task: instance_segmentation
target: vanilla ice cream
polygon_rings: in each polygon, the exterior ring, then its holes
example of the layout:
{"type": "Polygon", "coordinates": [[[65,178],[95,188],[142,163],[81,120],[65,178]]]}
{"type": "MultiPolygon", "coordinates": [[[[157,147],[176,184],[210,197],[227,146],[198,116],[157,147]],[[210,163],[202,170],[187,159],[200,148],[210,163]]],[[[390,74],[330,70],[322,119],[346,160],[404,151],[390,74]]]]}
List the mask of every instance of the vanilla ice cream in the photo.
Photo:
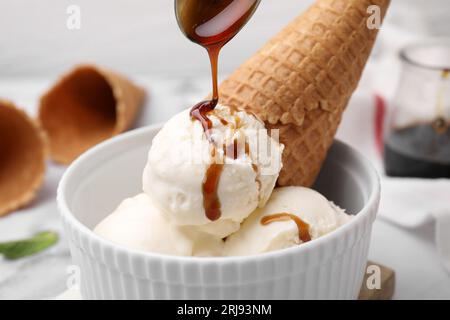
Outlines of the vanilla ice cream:
{"type": "Polygon", "coordinates": [[[319,193],[311,189],[302,187],[283,187],[274,190],[270,199],[264,207],[256,210],[246,219],[239,230],[227,238],[225,244],[225,255],[232,256],[251,255],[285,248],[301,244],[306,238],[315,239],[324,235],[336,229],[348,221],[351,217],[319,193]],[[297,225],[303,223],[304,231],[297,225]],[[294,215],[297,219],[290,219],[289,215],[294,215]],[[299,234],[300,231],[309,234],[299,234]]]}
{"type": "Polygon", "coordinates": [[[170,222],[165,215],[161,213],[160,209],[155,206],[151,198],[143,193],[134,197],[126,199],[119,205],[117,209],[97,225],[94,232],[103,237],[116,243],[127,246],[131,248],[159,253],[183,256],[221,256],[223,249],[223,240],[204,233],[198,232],[193,233],[178,226],[170,222]]]}
{"type": "Polygon", "coordinates": [[[271,194],[281,169],[281,155],[284,148],[273,137],[269,137],[263,123],[254,116],[242,111],[232,110],[225,106],[219,105],[207,115],[213,125],[210,136],[214,143],[214,159],[211,152],[212,144],[207,138],[200,122],[191,118],[188,110],[183,111],[169,120],[154,138],[149,154],[143,177],[143,189],[154,201],[173,223],[182,226],[187,226],[223,238],[238,230],[242,221],[250,215],[256,208],[264,206],[271,194]],[[215,220],[210,219],[205,212],[204,203],[204,183],[208,167],[218,159],[224,163],[217,186],[217,197],[220,202],[220,217],[215,220]]]}

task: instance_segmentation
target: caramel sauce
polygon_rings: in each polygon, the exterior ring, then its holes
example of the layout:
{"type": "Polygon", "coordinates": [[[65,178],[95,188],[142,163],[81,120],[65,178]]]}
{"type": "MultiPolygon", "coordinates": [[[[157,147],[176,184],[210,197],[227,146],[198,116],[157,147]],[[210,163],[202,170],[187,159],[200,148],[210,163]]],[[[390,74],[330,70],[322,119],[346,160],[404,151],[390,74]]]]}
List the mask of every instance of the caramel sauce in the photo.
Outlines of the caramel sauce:
{"type": "MultiPolygon", "coordinates": [[[[200,122],[208,140],[214,149],[214,142],[211,136],[212,122],[208,117],[208,113],[215,109],[219,99],[217,74],[218,72],[218,59],[221,48],[236,35],[251,17],[261,0],[175,0],[175,8],[178,24],[185,35],[192,41],[204,47],[207,51],[209,56],[211,68],[213,92],[211,100],[204,101],[197,104],[191,109],[190,114],[192,118],[200,122]]],[[[205,214],[212,221],[219,219],[221,215],[221,207],[217,192],[218,186],[223,168],[223,165],[214,161],[207,169],[202,188],[205,214]]]]}
{"type": "Polygon", "coordinates": [[[228,121],[222,118],[220,118],[220,121],[222,125],[227,126],[228,125],[228,121]]]}
{"type": "Polygon", "coordinates": [[[233,142],[225,147],[224,152],[225,154],[228,158],[236,160],[238,157],[238,140],[234,138],[233,142]]]}
{"type": "Polygon", "coordinates": [[[252,16],[260,1],[254,0],[176,0],[175,5],[177,20],[184,34],[192,41],[205,47],[217,45],[223,46],[235,36],[252,16]]]}
{"type": "Polygon", "coordinates": [[[241,124],[241,118],[237,116],[235,116],[235,122],[236,128],[239,128],[241,124]]]}
{"type": "Polygon", "coordinates": [[[276,214],[265,216],[261,219],[261,224],[264,225],[271,224],[269,223],[280,221],[287,221],[291,220],[295,222],[297,226],[298,230],[299,238],[302,242],[307,242],[311,240],[311,236],[309,232],[309,225],[301,219],[296,215],[288,213],[280,213],[276,214]]]}
{"type": "Polygon", "coordinates": [[[218,102],[217,98],[210,100],[204,101],[197,104],[192,108],[190,112],[190,116],[201,123],[203,130],[209,142],[213,144],[214,142],[211,136],[211,130],[213,126],[212,122],[209,118],[207,114],[214,109],[218,102]]]}
{"type": "Polygon", "coordinates": [[[213,163],[208,167],[205,178],[202,188],[203,194],[203,203],[206,215],[209,220],[214,221],[220,218],[221,214],[221,206],[220,201],[218,197],[217,191],[221,173],[223,168],[223,164],[213,163]]]}
{"type": "MultiPolygon", "coordinates": [[[[229,158],[235,160],[239,157],[240,153],[239,147],[239,143],[238,139],[235,138],[232,143],[228,144],[223,150],[225,155],[229,158]]],[[[248,142],[245,142],[244,148],[245,154],[245,155],[249,156],[250,154],[250,148],[248,142]]],[[[253,170],[257,169],[257,165],[253,164],[252,165],[253,170]]]]}

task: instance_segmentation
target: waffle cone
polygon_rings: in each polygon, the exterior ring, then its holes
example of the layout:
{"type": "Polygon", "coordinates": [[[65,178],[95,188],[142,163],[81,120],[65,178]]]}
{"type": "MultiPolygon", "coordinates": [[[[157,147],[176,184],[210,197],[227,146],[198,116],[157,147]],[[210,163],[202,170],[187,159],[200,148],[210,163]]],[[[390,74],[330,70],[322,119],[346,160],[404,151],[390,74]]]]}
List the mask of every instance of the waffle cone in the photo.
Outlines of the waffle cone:
{"type": "Polygon", "coordinates": [[[36,122],[27,116],[25,112],[16,108],[10,101],[0,100],[0,217],[29,203],[35,196],[37,190],[42,184],[45,171],[45,162],[47,154],[47,147],[45,134],[36,122]]]}
{"type": "Polygon", "coordinates": [[[40,100],[39,113],[39,120],[49,136],[51,157],[57,162],[68,164],[89,148],[104,140],[127,130],[133,123],[145,99],[145,91],[122,76],[112,71],[92,65],[80,65],[61,78],[40,100]]]}
{"type": "Polygon", "coordinates": [[[265,122],[267,127],[280,130],[280,140],[285,146],[283,157],[283,167],[278,180],[278,185],[294,185],[311,186],[314,182],[333,140],[344,110],[359,80],[374,43],[378,29],[368,29],[367,24],[369,16],[368,7],[376,4],[380,10],[380,17],[384,18],[390,0],[318,0],[303,14],[294,20],[220,85],[221,103],[246,110],[255,114],[265,122]]]}

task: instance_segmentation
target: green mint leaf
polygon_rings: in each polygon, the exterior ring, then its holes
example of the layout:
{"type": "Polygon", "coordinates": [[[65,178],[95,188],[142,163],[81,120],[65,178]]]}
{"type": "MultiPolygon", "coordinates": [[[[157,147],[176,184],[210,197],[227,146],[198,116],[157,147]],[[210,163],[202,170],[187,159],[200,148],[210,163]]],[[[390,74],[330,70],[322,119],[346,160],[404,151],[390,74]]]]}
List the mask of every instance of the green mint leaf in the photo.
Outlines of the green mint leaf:
{"type": "Polygon", "coordinates": [[[44,250],[53,245],[58,241],[58,234],[54,232],[50,231],[36,233],[33,237],[26,239],[0,243],[0,253],[7,259],[13,260],[32,255],[44,250]]]}

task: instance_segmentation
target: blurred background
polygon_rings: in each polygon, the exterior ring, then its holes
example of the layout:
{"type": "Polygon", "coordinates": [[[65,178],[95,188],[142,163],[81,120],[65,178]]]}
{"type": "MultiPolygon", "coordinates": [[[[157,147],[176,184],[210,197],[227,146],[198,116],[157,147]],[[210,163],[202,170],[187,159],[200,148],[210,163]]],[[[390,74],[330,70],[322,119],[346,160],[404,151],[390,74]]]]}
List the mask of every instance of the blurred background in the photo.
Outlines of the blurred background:
{"type": "MultiPolygon", "coordinates": [[[[38,1],[26,0],[0,0],[1,9],[0,30],[0,77],[35,76],[54,76],[80,61],[94,61],[133,75],[181,75],[208,74],[210,70],[202,48],[186,40],[177,27],[174,14],[173,0],[114,0],[42,0],[38,1]],[[65,12],[70,5],[77,5],[81,10],[81,30],[69,30],[65,25],[69,15],[65,12]]],[[[221,69],[223,73],[228,73],[236,67],[290,20],[310,4],[312,0],[263,0],[250,23],[244,29],[222,52],[221,69]]],[[[448,35],[450,29],[449,0],[393,0],[391,6],[387,23],[411,34],[440,36],[448,35]]]]}

